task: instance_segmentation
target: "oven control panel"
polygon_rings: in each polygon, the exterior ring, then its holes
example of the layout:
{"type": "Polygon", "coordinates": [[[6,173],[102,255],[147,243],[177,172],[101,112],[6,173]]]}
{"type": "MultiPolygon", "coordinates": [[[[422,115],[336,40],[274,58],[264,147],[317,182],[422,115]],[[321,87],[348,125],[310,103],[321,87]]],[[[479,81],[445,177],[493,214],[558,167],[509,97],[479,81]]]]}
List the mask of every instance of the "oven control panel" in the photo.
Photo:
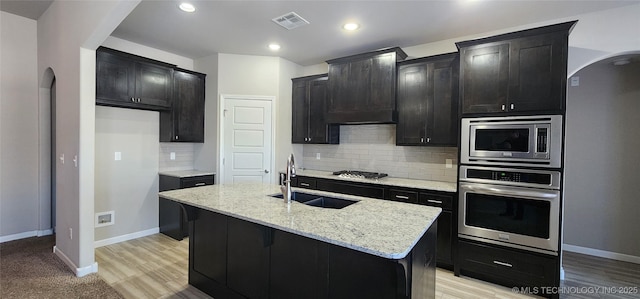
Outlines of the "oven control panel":
{"type": "Polygon", "coordinates": [[[548,188],[559,189],[560,183],[560,173],[555,171],[534,170],[526,169],[498,168],[490,167],[461,166],[460,180],[464,181],[492,183],[548,188]]]}

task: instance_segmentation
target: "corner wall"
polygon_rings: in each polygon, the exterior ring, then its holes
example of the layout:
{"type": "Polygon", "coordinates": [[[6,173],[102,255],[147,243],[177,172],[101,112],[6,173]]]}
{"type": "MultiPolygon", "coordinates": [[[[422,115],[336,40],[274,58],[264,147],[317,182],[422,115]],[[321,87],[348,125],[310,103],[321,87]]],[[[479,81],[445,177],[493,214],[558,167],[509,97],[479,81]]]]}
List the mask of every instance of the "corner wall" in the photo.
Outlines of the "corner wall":
{"type": "MultiPolygon", "coordinates": [[[[41,205],[40,201],[38,147],[39,142],[37,53],[37,21],[4,12],[0,12],[0,37],[1,41],[0,102],[0,242],[2,242],[39,235],[51,229],[50,206],[41,205]]],[[[48,194],[42,194],[46,202],[48,194]]]]}

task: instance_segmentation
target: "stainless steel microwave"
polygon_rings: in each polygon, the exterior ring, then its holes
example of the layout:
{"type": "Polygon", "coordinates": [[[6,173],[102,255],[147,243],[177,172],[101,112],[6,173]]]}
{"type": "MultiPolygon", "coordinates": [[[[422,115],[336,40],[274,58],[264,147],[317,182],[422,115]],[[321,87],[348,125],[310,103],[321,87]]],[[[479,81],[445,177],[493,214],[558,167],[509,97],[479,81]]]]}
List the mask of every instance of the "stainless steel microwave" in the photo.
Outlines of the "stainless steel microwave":
{"type": "Polygon", "coordinates": [[[561,115],[539,115],[537,116],[515,116],[472,118],[463,118],[461,122],[461,163],[500,166],[522,166],[556,168],[561,168],[563,119],[561,115]]]}

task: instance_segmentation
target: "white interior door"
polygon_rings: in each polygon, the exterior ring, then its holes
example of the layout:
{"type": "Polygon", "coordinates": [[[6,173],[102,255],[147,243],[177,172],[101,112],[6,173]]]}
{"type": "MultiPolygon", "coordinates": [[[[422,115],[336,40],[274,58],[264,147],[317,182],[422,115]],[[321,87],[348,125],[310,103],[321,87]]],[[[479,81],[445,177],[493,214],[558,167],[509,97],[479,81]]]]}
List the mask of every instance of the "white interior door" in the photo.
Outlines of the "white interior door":
{"type": "Polygon", "coordinates": [[[223,149],[222,159],[223,183],[229,184],[241,182],[256,182],[271,183],[272,147],[272,98],[237,97],[223,96],[223,149]]]}

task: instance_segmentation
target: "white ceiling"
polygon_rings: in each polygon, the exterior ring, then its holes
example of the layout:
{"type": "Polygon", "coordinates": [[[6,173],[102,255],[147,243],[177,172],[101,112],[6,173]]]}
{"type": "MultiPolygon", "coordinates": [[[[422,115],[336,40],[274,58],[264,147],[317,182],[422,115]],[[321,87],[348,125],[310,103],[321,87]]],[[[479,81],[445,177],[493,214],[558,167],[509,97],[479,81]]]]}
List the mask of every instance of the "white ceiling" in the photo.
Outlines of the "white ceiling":
{"type": "MultiPolygon", "coordinates": [[[[405,47],[476,34],[568,17],[595,11],[640,3],[636,0],[549,0],[545,1],[507,0],[453,0],[375,1],[270,1],[233,1],[191,0],[198,10],[188,15],[178,9],[179,0],[143,0],[111,35],[117,37],[194,59],[217,53],[278,56],[302,65],[312,65],[331,59],[387,47],[405,47]],[[310,22],[310,24],[293,30],[287,30],[273,23],[271,19],[293,11],[297,13],[310,22]],[[340,26],[347,21],[354,21],[361,24],[362,28],[354,32],[345,32],[340,26]],[[277,53],[269,50],[267,45],[272,42],[280,43],[282,47],[277,53]]],[[[51,1],[14,1],[0,0],[2,11],[10,3],[13,10],[21,3],[29,7],[41,2],[41,7],[47,8],[51,1]]]]}

